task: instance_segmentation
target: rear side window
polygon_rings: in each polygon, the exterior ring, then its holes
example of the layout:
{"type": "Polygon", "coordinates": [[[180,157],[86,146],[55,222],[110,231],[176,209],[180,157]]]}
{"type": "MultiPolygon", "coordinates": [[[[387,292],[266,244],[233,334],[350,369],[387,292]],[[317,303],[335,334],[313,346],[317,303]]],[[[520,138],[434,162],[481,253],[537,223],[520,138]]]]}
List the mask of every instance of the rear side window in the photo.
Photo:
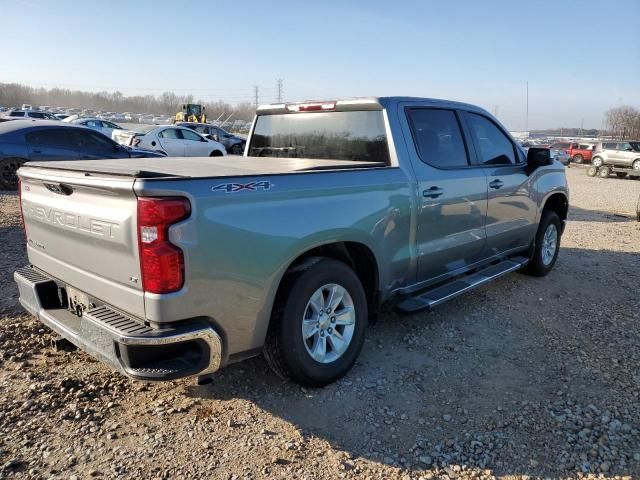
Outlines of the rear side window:
{"type": "Polygon", "coordinates": [[[23,112],[19,112],[13,111],[15,112],[10,112],[9,116],[14,117],[24,117],[25,115],[25,113],[23,112]]]}
{"type": "Polygon", "coordinates": [[[73,141],[68,134],[68,130],[66,129],[52,128],[54,129],[43,129],[30,132],[25,135],[26,141],[29,145],[62,148],[73,148],[73,141]]]}
{"type": "Polygon", "coordinates": [[[418,108],[408,109],[408,115],[413,137],[419,156],[422,161],[438,168],[468,167],[468,158],[460,127],[455,112],[451,110],[418,108]]]}
{"type": "Polygon", "coordinates": [[[249,156],[364,161],[390,163],[388,144],[382,110],[373,111],[352,111],[318,112],[265,115],[258,115],[249,149],[249,156]]]}
{"type": "Polygon", "coordinates": [[[617,144],[615,143],[603,143],[603,149],[610,150],[614,150],[617,148],[617,144]]]}
{"type": "Polygon", "coordinates": [[[467,117],[470,129],[475,141],[478,152],[479,162],[483,165],[507,165],[516,163],[515,149],[514,146],[507,136],[491,121],[484,116],[468,112],[467,117]]]}

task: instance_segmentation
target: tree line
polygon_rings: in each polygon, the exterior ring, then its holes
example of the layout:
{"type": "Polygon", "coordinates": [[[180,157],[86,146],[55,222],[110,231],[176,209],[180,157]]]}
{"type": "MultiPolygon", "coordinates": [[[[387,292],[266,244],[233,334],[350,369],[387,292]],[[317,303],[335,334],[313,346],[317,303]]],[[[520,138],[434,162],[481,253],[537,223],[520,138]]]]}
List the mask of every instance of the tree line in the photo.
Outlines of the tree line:
{"type": "Polygon", "coordinates": [[[626,140],[636,140],[640,139],[640,111],[631,106],[620,106],[607,111],[605,115],[607,127],[609,135],[617,139],[626,140]]]}
{"type": "Polygon", "coordinates": [[[0,83],[0,106],[13,107],[19,107],[23,104],[29,104],[35,107],[43,105],[58,107],[76,108],[109,111],[120,113],[124,112],[172,115],[179,111],[183,103],[197,103],[205,105],[208,118],[214,120],[223,114],[222,120],[231,115],[231,120],[242,120],[249,121],[253,118],[255,111],[255,106],[248,102],[232,105],[221,100],[214,102],[205,102],[201,100],[195,100],[193,95],[178,95],[173,92],[165,92],[159,95],[143,95],[127,96],[118,91],[112,92],[103,91],[99,92],[91,92],[58,88],[37,88],[15,83],[0,83]]]}

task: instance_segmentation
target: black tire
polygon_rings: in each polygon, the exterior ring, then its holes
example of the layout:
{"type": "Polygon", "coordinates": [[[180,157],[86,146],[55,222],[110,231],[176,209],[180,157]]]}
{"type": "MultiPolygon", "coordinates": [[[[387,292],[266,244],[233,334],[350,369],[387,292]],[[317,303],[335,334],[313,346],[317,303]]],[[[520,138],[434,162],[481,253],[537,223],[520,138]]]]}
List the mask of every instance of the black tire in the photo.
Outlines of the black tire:
{"type": "Polygon", "coordinates": [[[623,179],[627,177],[627,173],[623,172],[615,172],[617,177],[623,179]]]}
{"type": "Polygon", "coordinates": [[[592,165],[593,165],[599,168],[600,167],[604,164],[603,159],[600,157],[597,156],[592,158],[592,165]]]}
{"type": "Polygon", "coordinates": [[[18,158],[9,158],[0,160],[0,189],[5,190],[17,190],[18,180],[17,171],[20,167],[26,161],[18,158]]]}
{"type": "Polygon", "coordinates": [[[598,168],[594,166],[591,166],[587,168],[586,172],[587,176],[591,177],[595,177],[596,176],[598,172],[598,168]]]}
{"type": "Polygon", "coordinates": [[[223,153],[219,150],[215,150],[211,152],[210,157],[219,157],[223,156],[223,153]]]}
{"type": "Polygon", "coordinates": [[[291,273],[284,279],[284,291],[279,297],[273,311],[269,333],[264,348],[264,355],[272,369],[281,377],[290,379],[300,384],[313,387],[322,387],[344,376],[352,367],[361,351],[365,336],[368,319],[368,311],[366,295],[359,279],[352,269],[340,261],[321,257],[316,257],[306,262],[302,268],[291,273]],[[322,363],[315,360],[308,351],[302,336],[302,323],[306,313],[308,303],[317,291],[327,284],[336,284],[342,286],[348,293],[352,300],[355,313],[355,324],[350,343],[342,355],[329,363],[322,363]]]}
{"type": "Polygon", "coordinates": [[[541,277],[547,275],[553,268],[557,259],[560,247],[561,233],[561,222],[557,214],[550,210],[544,210],[542,216],[536,235],[533,247],[533,253],[528,264],[522,270],[522,272],[529,275],[541,277]],[[546,262],[543,259],[543,240],[550,225],[554,225],[557,233],[557,240],[554,254],[551,260],[546,262]]]}
{"type": "Polygon", "coordinates": [[[243,155],[244,151],[244,146],[241,144],[236,144],[232,146],[229,153],[236,155],[243,155]]]}
{"type": "Polygon", "coordinates": [[[580,154],[576,154],[573,158],[573,162],[577,164],[582,164],[584,160],[583,156],[580,154]]]}
{"type": "Polygon", "coordinates": [[[607,178],[610,176],[611,172],[611,171],[610,167],[606,166],[602,166],[598,171],[598,176],[601,178],[607,178]]]}

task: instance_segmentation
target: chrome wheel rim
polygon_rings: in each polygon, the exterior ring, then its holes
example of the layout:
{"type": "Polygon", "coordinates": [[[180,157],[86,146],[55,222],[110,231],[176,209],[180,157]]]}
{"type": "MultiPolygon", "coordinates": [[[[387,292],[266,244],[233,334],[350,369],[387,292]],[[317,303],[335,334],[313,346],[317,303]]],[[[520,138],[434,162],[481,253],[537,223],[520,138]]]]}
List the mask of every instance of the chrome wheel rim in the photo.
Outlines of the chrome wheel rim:
{"type": "Polygon", "coordinates": [[[548,266],[552,261],[555,255],[557,247],[558,232],[555,224],[550,224],[547,228],[544,235],[542,245],[542,261],[545,266],[548,266]]]}
{"type": "Polygon", "coordinates": [[[336,361],[345,354],[352,340],[355,329],[356,317],[353,301],[348,291],[339,284],[326,284],[315,291],[306,305],[302,321],[302,339],[309,356],[319,363],[330,363],[336,361]]]}
{"type": "Polygon", "coordinates": [[[598,157],[593,160],[593,165],[597,167],[601,166],[602,162],[602,160],[598,157]]]}
{"type": "Polygon", "coordinates": [[[635,161],[632,166],[634,170],[640,170],[640,161],[635,161]]]}

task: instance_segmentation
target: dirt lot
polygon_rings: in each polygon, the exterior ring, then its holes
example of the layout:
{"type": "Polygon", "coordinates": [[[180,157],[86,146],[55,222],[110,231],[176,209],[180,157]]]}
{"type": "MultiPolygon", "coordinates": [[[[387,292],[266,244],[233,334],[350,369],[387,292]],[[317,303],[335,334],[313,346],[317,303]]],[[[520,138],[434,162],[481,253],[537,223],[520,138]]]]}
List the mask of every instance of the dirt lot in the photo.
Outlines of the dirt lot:
{"type": "Polygon", "coordinates": [[[220,371],[212,385],[198,387],[191,381],[153,385],[130,382],[79,351],[55,350],[50,331],[19,308],[11,272],[26,263],[16,195],[0,194],[0,236],[2,247],[0,274],[0,478],[328,478],[450,478],[623,476],[640,478],[640,224],[635,221],[635,204],[640,194],[640,181],[587,178],[583,169],[568,169],[573,206],[556,269],[543,279],[514,274],[430,312],[404,318],[388,313],[371,329],[359,362],[346,379],[321,390],[304,389],[278,379],[260,357],[220,371]]]}

